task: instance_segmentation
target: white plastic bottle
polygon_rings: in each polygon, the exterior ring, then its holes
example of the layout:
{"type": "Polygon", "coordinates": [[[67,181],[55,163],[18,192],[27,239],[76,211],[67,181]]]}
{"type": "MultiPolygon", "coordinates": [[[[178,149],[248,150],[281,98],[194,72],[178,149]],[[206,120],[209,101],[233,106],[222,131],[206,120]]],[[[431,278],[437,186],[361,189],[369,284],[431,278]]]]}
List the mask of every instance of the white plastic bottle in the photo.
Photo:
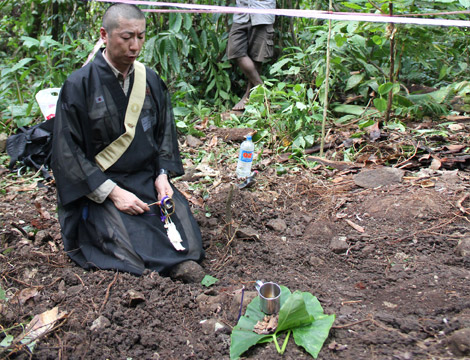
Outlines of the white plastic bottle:
{"type": "Polygon", "coordinates": [[[251,172],[251,168],[253,159],[254,148],[254,144],[252,141],[252,136],[248,135],[245,141],[241,144],[239,156],[237,165],[236,172],[238,178],[244,178],[249,176],[251,172]]]}

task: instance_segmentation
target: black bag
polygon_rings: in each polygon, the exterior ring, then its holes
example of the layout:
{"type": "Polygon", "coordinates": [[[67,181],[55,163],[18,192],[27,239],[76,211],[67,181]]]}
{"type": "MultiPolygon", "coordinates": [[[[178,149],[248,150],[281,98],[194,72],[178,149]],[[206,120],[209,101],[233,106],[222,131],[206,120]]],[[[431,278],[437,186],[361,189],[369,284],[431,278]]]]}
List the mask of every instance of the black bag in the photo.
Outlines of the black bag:
{"type": "Polygon", "coordinates": [[[42,171],[41,173],[45,180],[51,180],[52,176],[48,169],[50,164],[52,143],[52,138],[54,123],[54,118],[28,128],[24,127],[19,127],[19,133],[8,137],[6,145],[6,149],[10,159],[9,169],[13,170],[17,161],[21,162],[25,165],[42,171]]]}

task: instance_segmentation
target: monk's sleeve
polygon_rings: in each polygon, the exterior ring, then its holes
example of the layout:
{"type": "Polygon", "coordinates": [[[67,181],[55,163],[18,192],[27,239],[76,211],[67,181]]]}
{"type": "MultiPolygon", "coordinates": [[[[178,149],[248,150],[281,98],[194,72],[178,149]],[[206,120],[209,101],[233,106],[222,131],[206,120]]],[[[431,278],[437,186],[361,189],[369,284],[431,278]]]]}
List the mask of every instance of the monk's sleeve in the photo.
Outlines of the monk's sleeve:
{"type": "Polygon", "coordinates": [[[59,199],[62,205],[66,205],[86,195],[91,193],[107,180],[107,177],[95,163],[91,148],[92,135],[90,129],[87,108],[85,81],[73,81],[67,80],[62,87],[57,106],[54,128],[51,165],[55,179],[59,199]]]}

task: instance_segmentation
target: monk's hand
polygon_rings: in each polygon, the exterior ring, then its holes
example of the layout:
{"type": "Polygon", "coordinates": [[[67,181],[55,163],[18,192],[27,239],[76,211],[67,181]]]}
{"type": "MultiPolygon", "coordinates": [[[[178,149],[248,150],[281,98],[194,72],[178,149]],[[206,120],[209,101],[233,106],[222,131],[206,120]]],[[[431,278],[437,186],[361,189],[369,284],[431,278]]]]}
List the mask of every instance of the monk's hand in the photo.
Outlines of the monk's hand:
{"type": "Polygon", "coordinates": [[[170,197],[170,199],[173,195],[173,190],[170,185],[167,174],[160,174],[162,175],[158,175],[155,181],[155,186],[158,196],[158,200],[160,201],[166,196],[170,197]]]}
{"type": "Polygon", "coordinates": [[[147,204],[142,201],[134,194],[116,185],[109,195],[110,200],[112,200],[117,209],[127,214],[132,215],[138,215],[150,210],[147,204]]]}

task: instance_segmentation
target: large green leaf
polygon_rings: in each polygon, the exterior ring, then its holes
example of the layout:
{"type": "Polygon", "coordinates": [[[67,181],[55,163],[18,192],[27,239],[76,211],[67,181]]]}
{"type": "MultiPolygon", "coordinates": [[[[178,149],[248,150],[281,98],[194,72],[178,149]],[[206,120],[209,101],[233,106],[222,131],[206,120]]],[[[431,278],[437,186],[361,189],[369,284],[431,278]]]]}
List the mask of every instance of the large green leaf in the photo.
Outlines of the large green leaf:
{"type": "Polygon", "coordinates": [[[317,357],[322,347],[324,342],[327,338],[332,325],[335,319],[335,315],[326,315],[317,315],[314,322],[309,325],[302,327],[294,328],[293,331],[294,340],[297,345],[301,346],[310,354],[315,358],[317,357]]]}
{"type": "Polygon", "coordinates": [[[20,37],[22,38],[20,39],[24,41],[23,45],[27,47],[28,48],[30,48],[34,46],[39,46],[40,42],[39,40],[31,37],[25,36],[20,37]]]}
{"type": "Polygon", "coordinates": [[[175,33],[179,33],[181,29],[182,23],[182,14],[180,13],[170,13],[169,20],[169,27],[171,31],[175,33]]]}
{"type": "Polygon", "coordinates": [[[470,0],[459,0],[460,4],[465,7],[468,8],[470,8],[470,0]]]}
{"type": "Polygon", "coordinates": [[[332,325],[335,319],[335,315],[325,315],[322,307],[317,298],[310,293],[303,291],[302,296],[309,314],[314,317],[315,320],[310,324],[306,326],[293,329],[294,340],[296,344],[302,347],[315,358],[316,358],[323,345],[324,342],[327,338],[332,325]]]}
{"type": "Polygon", "coordinates": [[[364,74],[354,74],[356,75],[352,75],[347,81],[347,84],[345,90],[346,91],[355,87],[361,83],[364,78],[364,74]]]}
{"type": "Polygon", "coordinates": [[[375,108],[381,112],[382,112],[386,111],[387,107],[387,102],[385,99],[381,98],[375,98],[373,101],[375,108]]]}
{"type": "Polygon", "coordinates": [[[366,109],[362,106],[356,105],[343,104],[337,106],[333,108],[333,111],[341,113],[343,113],[355,115],[362,115],[366,109]]]}
{"type": "Polygon", "coordinates": [[[261,335],[254,332],[253,330],[256,323],[264,318],[265,314],[259,310],[259,297],[256,297],[247,307],[246,314],[240,318],[237,325],[233,328],[231,336],[230,355],[230,359],[237,359],[247,350],[252,346],[264,340],[272,339],[272,335],[261,335]]]}
{"type": "MultiPolygon", "coordinates": [[[[247,307],[245,315],[241,317],[237,325],[233,328],[231,336],[230,359],[236,359],[252,346],[258,343],[269,342],[273,340],[273,335],[262,335],[256,334],[253,330],[256,323],[264,318],[265,314],[260,309],[260,299],[258,295],[257,297],[253,299],[247,307]]],[[[291,294],[290,290],[287,287],[281,286],[281,300],[280,298],[281,308],[286,301],[287,301],[291,294]]]]}
{"type": "Polygon", "coordinates": [[[232,332],[230,351],[230,359],[237,359],[247,350],[251,347],[259,343],[271,342],[277,334],[283,331],[292,330],[296,344],[302,347],[313,356],[317,356],[329,334],[329,331],[335,319],[335,315],[325,315],[318,299],[309,293],[296,291],[292,295],[288,288],[281,286],[281,308],[279,314],[278,326],[274,335],[260,335],[253,332],[254,327],[259,320],[262,320],[265,315],[260,309],[260,299],[258,295],[247,307],[245,316],[242,316],[232,332]]]}
{"type": "Polygon", "coordinates": [[[324,311],[320,303],[317,298],[310,293],[306,292],[303,292],[302,295],[303,298],[307,309],[310,315],[316,317],[319,315],[324,315],[324,311]]]}
{"type": "Polygon", "coordinates": [[[288,298],[281,308],[279,312],[279,318],[276,333],[286,330],[291,329],[311,323],[315,319],[309,313],[306,307],[304,299],[301,292],[296,291],[288,298]]]}

